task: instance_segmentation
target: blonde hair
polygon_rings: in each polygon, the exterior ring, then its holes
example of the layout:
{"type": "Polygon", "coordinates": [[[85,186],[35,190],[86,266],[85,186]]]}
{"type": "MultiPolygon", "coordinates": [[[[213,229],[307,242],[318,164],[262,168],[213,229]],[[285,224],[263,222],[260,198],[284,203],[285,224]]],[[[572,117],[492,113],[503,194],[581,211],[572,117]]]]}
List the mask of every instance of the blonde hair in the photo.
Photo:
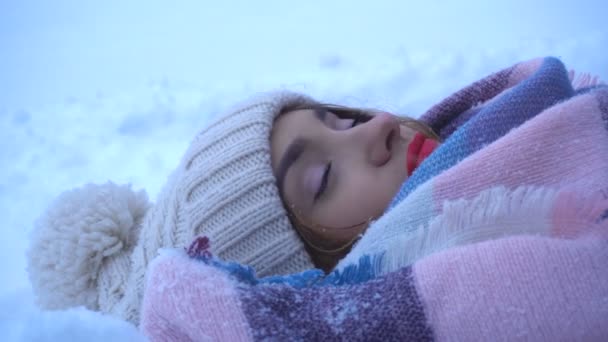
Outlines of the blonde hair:
{"type": "MultiPolygon", "coordinates": [[[[328,227],[312,222],[306,222],[298,213],[293,206],[286,203],[282,198],[283,204],[287,212],[289,218],[297,233],[303,241],[305,246],[315,265],[327,272],[331,271],[338,261],[347,254],[352,246],[360,237],[369,223],[375,217],[371,217],[367,220],[348,227],[328,227]],[[328,229],[358,229],[356,236],[347,242],[337,246],[333,245],[331,241],[326,241],[325,246],[321,246],[323,241],[316,242],[312,240],[321,240],[313,228],[328,229]]],[[[375,115],[382,112],[378,110],[355,108],[331,104],[321,104],[312,105],[307,103],[305,104],[295,104],[284,108],[279,115],[298,110],[311,110],[322,109],[332,113],[341,118],[355,118],[362,122],[367,122],[375,115]]],[[[440,141],[440,137],[425,123],[419,120],[405,116],[399,116],[399,120],[400,124],[421,133],[430,138],[435,140],[440,141]]]]}

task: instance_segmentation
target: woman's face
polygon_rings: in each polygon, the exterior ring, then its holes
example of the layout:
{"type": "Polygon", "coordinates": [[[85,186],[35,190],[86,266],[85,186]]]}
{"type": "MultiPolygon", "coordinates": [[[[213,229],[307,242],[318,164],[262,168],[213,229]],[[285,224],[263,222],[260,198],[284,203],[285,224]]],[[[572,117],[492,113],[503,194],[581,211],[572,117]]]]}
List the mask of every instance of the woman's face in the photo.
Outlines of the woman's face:
{"type": "Polygon", "coordinates": [[[367,121],[357,122],[352,118],[343,118],[323,109],[305,109],[288,112],[278,117],[274,124],[271,139],[272,165],[284,203],[326,243],[346,243],[362,232],[366,225],[351,229],[344,229],[381,216],[407,177],[406,161],[408,144],[416,133],[413,129],[400,125],[397,117],[386,113],[378,114],[367,121]]]}

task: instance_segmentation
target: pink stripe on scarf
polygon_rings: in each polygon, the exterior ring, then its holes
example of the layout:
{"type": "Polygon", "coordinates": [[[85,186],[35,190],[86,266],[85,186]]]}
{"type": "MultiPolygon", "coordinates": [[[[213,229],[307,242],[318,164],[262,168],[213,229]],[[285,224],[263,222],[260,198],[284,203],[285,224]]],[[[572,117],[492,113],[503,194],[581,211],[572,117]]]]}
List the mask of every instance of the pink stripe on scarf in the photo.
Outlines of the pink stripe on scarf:
{"type": "Polygon", "coordinates": [[[564,240],[542,237],[521,236],[490,241],[452,249],[430,256],[418,262],[413,269],[417,288],[429,320],[438,341],[513,341],[517,340],[536,341],[605,341],[608,331],[608,253],[605,240],[596,240],[589,238],[574,240],[564,240]]]}
{"type": "Polygon", "coordinates": [[[552,230],[551,235],[566,238],[575,238],[583,234],[593,234],[604,239],[608,239],[608,219],[600,219],[607,213],[608,203],[608,189],[585,194],[581,194],[574,191],[564,191],[558,194],[554,204],[552,219],[552,230]]]}
{"type": "Polygon", "coordinates": [[[567,189],[575,189],[579,192],[594,192],[608,187],[608,135],[604,127],[596,99],[591,95],[581,95],[567,102],[551,107],[506,135],[467,158],[437,177],[434,183],[433,197],[439,211],[444,200],[473,197],[482,190],[499,185],[513,188],[523,185],[546,186],[567,189]]]}
{"type": "Polygon", "coordinates": [[[221,271],[197,261],[176,253],[169,254],[155,258],[148,271],[147,286],[143,303],[140,329],[152,341],[213,341],[217,340],[226,341],[251,341],[253,338],[245,316],[241,308],[239,299],[233,284],[221,271]]]}
{"type": "Polygon", "coordinates": [[[542,64],[546,58],[537,58],[525,62],[519,63],[514,67],[509,77],[507,88],[512,87],[531,76],[533,73],[537,71],[542,64]]]}

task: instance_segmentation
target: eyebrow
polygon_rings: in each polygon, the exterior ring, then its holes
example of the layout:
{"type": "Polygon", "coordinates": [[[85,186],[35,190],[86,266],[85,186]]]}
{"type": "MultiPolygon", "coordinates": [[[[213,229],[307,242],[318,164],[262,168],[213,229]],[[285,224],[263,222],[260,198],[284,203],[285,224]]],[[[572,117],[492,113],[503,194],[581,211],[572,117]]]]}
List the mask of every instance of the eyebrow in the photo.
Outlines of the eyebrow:
{"type": "Polygon", "coordinates": [[[277,175],[278,186],[280,194],[283,195],[284,183],[286,175],[288,171],[291,167],[300,157],[309,143],[309,141],[305,139],[301,138],[296,138],[289,146],[283,156],[279,164],[277,175]]]}

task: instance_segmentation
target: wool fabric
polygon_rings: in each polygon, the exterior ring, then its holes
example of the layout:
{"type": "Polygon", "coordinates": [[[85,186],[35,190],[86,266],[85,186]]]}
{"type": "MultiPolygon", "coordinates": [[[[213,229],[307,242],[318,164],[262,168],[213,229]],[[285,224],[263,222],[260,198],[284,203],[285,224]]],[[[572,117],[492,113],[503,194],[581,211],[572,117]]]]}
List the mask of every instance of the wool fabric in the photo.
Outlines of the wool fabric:
{"type": "Polygon", "coordinates": [[[142,331],[152,340],[288,340],[469,341],[603,341],[607,339],[608,299],[608,171],[608,88],[587,80],[577,83],[555,57],[523,62],[464,88],[440,103],[424,115],[445,141],[405,182],[385,214],[372,224],[356,246],[329,276],[317,269],[285,276],[258,278],[250,267],[220,260],[207,250],[214,240],[199,237],[188,251],[167,251],[152,263],[143,308],[142,331]]]}
{"type": "Polygon", "coordinates": [[[314,267],[282,204],[271,165],[270,138],[274,120],[286,106],[317,103],[306,96],[289,92],[275,92],[258,96],[227,112],[205,128],[194,138],[178,166],[162,190],[155,204],[151,204],[144,191],[134,192],[130,187],[109,183],[101,185],[90,184],[64,193],[56,199],[38,221],[32,234],[28,257],[29,276],[39,305],[44,308],[59,309],[82,305],[90,309],[112,314],[137,324],[147,265],[162,247],[187,247],[194,237],[203,234],[214,239],[213,253],[227,260],[233,260],[252,266],[259,275],[288,274],[314,267]]]}

